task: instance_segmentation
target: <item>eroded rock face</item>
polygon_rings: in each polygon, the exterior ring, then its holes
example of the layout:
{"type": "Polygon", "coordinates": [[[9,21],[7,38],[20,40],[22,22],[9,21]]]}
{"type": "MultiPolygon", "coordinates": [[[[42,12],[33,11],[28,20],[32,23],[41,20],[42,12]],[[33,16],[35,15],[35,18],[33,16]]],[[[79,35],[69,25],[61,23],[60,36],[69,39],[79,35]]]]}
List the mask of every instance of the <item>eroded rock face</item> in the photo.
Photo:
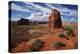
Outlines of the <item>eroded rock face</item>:
{"type": "Polygon", "coordinates": [[[48,23],[49,29],[54,28],[61,28],[62,27],[62,23],[61,16],[59,11],[55,9],[53,9],[51,15],[49,16],[48,23]]]}

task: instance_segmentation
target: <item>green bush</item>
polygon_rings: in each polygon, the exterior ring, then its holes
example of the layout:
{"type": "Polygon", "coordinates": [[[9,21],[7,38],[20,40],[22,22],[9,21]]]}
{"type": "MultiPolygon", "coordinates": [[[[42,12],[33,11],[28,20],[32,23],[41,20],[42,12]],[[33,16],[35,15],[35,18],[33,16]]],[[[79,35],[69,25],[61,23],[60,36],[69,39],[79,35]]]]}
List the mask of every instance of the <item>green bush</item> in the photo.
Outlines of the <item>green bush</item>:
{"type": "Polygon", "coordinates": [[[29,38],[31,39],[39,37],[43,34],[39,32],[32,32],[31,34],[30,32],[30,37],[29,38]]]}
{"type": "Polygon", "coordinates": [[[55,42],[57,43],[53,43],[56,48],[59,48],[67,46],[62,42],[55,42]]]}
{"type": "Polygon", "coordinates": [[[72,27],[71,26],[67,26],[65,29],[67,30],[66,34],[67,32],[67,36],[71,36],[72,32],[72,27]]]}
{"type": "Polygon", "coordinates": [[[68,36],[71,36],[72,32],[71,30],[70,30],[66,32],[68,36]]]}
{"type": "Polygon", "coordinates": [[[65,38],[65,35],[63,34],[59,34],[59,37],[64,38],[65,38]]]}
{"type": "Polygon", "coordinates": [[[42,48],[44,43],[42,40],[38,39],[34,40],[34,42],[32,44],[33,48],[32,46],[32,51],[40,51],[40,48],[42,48]]]}
{"type": "Polygon", "coordinates": [[[35,36],[39,36],[43,33],[38,32],[35,32],[31,33],[32,36],[37,35],[35,36]]]}
{"type": "Polygon", "coordinates": [[[68,40],[70,39],[63,34],[59,34],[59,37],[62,38],[66,38],[68,40]]]}
{"type": "Polygon", "coordinates": [[[65,28],[67,31],[71,31],[72,30],[72,26],[66,26],[65,28]]]}

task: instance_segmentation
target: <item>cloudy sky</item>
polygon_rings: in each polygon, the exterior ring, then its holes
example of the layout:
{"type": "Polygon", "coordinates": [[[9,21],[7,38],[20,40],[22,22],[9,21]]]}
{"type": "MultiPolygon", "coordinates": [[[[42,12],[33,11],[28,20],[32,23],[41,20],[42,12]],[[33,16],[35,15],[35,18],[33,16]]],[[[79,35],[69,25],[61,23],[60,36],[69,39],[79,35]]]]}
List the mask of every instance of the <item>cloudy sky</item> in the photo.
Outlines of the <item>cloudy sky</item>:
{"type": "Polygon", "coordinates": [[[58,9],[56,10],[60,11],[61,16],[62,20],[62,21],[67,22],[77,22],[78,16],[77,17],[78,13],[78,9],[77,11],[78,7],[77,5],[71,5],[67,4],[69,5],[64,4],[60,4],[46,3],[39,3],[31,2],[33,3],[29,2],[16,1],[12,1],[9,5],[12,5],[8,7],[10,8],[9,9],[11,12],[11,19],[12,21],[16,21],[20,19],[21,18],[26,18],[31,20],[42,21],[47,21],[48,20],[48,16],[51,14],[51,10],[54,9],[58,9]]]}

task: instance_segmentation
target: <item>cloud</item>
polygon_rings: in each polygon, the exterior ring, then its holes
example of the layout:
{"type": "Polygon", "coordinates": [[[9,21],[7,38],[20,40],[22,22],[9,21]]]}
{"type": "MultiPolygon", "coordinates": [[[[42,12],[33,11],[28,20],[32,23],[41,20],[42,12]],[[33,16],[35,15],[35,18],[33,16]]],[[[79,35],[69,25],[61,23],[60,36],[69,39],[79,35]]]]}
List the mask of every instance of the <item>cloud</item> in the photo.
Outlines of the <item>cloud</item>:
{"type": "Polygon", "coordinates": [[[11,6],[11,10],[13,10],[25,12],[36,12],[31,10],[30,10],[26,8],[22,8],[24,7],[18,5],[14,3],[12,3],[11,6]]]}
{"type": "Polygon", "coordinates": [[[42,6],[32,3],[23,2],[27,5],[28,4],[34,6],[32,7],[36,7],[33,9],[37,9],[41,11],[42,12],[50,12],[51,10],[42,6]]]}
{"type": "Polygon", "coordinates": [[[48,17],[49,15],[44,14],[40,12],[36,13],[31,14],[31,16],[27,18],[30,19],[32,21],[47,21],[48,19],[48,17]]]}

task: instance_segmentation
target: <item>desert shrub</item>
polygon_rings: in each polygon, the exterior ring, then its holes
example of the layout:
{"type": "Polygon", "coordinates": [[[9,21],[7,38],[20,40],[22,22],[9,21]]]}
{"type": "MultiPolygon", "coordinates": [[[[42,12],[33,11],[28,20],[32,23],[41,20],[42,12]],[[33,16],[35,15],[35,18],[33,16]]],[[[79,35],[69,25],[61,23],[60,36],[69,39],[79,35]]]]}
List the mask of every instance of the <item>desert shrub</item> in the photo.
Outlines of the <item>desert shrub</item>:
{"type": "Polygon", "coordinates": [[[64,38],[65,38],[65,35],[63,34],[59,34],[59,37],[64,38]]]}
{"type": "Polygon", "coordinates": [[[68,40],[70,39],[63,34],[59,34],[59,37],[62,38],[66,38],[68,40]]]}
{"type": "Polygon", "coordinates": [[[71,36],[72,32],[71,30],[70,30],[66,32],[68,36],[71,36]]]}
{"type": "Polygon", "coordinates": [[[71,36],[72,32],[72,30],[73,30],[71,26],[67,26],[65,29],[67,30],[66,34],[67,32],[67,36],[71,36]]]}
{"type": "Polygon", "coordinates": [[[53,43],[56,48],[59,48],[67,46],[62,42],[55,42],[57,43],[53,43]]]}
{"type": "Polygon", "coordinates": [[[32,46],[32,51],[40,51],[40,48],[42,48],[44,43],[42,40],[38,39],[34,40],[34,42],[32,44],[33,48],[32,46]]]}
{"type": "Polygon", "coordinates": [[[38,28],[39,29],[43,29],[47,27],[39,25],[38,28]]]}
{"type": "Polygon", "coordinates": [[[67,31],[71,31],[72,30],[72,26],[66,26],[65,28],[67,31]]]}
{"type": "Polygon", "coordinates": [[[30,37],[29,38],[31,39],[39,37],[43,34],[39,32],[32,32],[31,34],[30,32],[30,37]]]}

